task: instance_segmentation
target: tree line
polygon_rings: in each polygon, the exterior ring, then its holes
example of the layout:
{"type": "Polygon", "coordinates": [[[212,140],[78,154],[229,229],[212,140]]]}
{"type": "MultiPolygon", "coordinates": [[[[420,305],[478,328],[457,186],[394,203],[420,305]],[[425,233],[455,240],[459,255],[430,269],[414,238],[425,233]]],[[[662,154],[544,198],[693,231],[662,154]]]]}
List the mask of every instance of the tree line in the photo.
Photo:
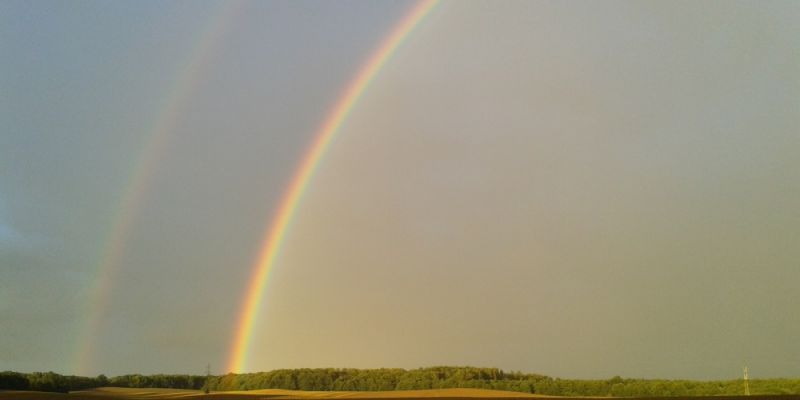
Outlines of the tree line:
{"type": "Polygon", "coordinates": [[[143,375],[138,374],[124,375],[108,378],[104,374],[96,377],[88,377],[68,375],[62,375],[52,372],[21,373],[10,371],[0,372],[0,390],[23,390],[53,392],[67,392],[102,387],[156,388],[197,389],[203,388],[207,380],[206,376],[173,374],[143,375]]]}
{"type": "MultiPolygon", "coordinates": [[[[169,388],[220,391],[237,390],[278,389],[324,391],[383,391],[451,388],[477,388],[561,396],[609,396],[622,397],[738,395],[743,393],[743,383],[742,379],[710,381],[613,378],[598,380],[560,379],[542,375],[502,370],[494,368],[456,367],[433,367],[408,370],[402,369],[341,369],[337,368],[301,369],[283,369],[266,372],[212,376],[167,374],[149,375],[131,374],[108,378],[103,375],[96,377],[66,376],[51,372],[37,373],[0,372],[0,390],[5,389],[65,392],[105,386],[140,388],[169,388]]],[[[751,394],[800,394],[800,379],[754,379],[749,382],[751,394]]]]}

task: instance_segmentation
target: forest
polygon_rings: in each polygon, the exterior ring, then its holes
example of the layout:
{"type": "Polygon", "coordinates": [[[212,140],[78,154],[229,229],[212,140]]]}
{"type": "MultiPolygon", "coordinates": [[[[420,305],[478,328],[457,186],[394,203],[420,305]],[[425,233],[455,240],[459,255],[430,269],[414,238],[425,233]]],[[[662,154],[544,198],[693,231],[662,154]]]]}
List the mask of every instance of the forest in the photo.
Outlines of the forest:
{"type": "MultiPolygon", "coordinates": [[[[502,370],[495,368],[457,367],[443,367],[411,369],[340,369],[336,368],[300,369],[283,369],[266,372],[220,375],[216,376],[169,374],[146,375],[134,374],[117,376],[109,378],[103,375],[89,377],[62,375],[52,372],[23,373],[10,371],[0,372],[0,389],[64,392],[99,387],[203,389],[214,391],[268,389],[282,389],[324,391],[381,391],[448,388],[478,388],[562,396],[594,396],[639,397],[733,395],[743,394],[743,379],[709,381],[646,379],[633,379],[616,376],[610,379],[588,380],[554,378],[542,375],[502,370]]],[[[773,379],[750,379],[749,384],[751,394],[800,394],[800,379],[777,378],[773,379]]]]}

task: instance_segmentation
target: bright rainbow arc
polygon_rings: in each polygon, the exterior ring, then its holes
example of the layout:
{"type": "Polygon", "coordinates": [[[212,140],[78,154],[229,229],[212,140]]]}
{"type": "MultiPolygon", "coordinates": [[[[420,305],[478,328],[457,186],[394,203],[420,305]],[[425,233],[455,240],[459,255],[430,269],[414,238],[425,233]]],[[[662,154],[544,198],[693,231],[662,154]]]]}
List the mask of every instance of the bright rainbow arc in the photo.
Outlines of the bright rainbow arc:
{"type": "Polygon", "coordinates": [[[226,3],[210,22],[191,51],[189,60],[182,69],[173,86],[167,91],[168,97],[145,141],[144,147],[139,158],[133,167],[117,208],[108,239],[104,245],[97,266],[97,278],[89,293],[88,310],[88,322],[80,336],[81,341],[76,350],[74,368],[76,373],[85,375],[89,373],[90,365],[93,361],[97,338],[104,318],[109,306],[110,296],[119,267],[120,260],[124,255],[126,241],[139,211],[151,179],[169,141],[170,133],[174,131],[179,123],[187,101],[204,73],[206,65],[210,65],[220,41],[242,7],[242,3],[230,1],[226,3]]]}
{"type": "Polygon", "coordinates": [[[244,303],[238,321],[228,367],[229,372],[242,372],[246,365],[246,359],[253,333],[255,320],[258,314],[269,274],[276,260],[286,236],[288,228],[307,186],[326,151],[356,104],[377,74],[411,32],[435,6],[439,0],[422,0],[411,9],[363,66],[345,90],[315,136],[313,143],[300,164],[283,198],[264,239],[245,297],[244,303]]]}

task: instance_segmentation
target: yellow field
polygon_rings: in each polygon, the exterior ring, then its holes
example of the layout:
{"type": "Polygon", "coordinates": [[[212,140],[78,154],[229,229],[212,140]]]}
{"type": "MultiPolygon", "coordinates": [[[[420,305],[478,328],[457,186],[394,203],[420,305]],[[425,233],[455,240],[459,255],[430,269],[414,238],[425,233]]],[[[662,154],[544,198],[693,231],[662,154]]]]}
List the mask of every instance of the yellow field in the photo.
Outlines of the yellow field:
{"type": "Polygon", "coordinates": [[[0,399],[4,400],[9,399],[18,400],[67,400],[68,398],[67,394],[55,393],[40,392],[24,391],[10,391],[0,390],[0,399]]]}
{"type": "Polygon", "coordinates": [[[453,389],[365,392],[347,392],[343,391],[331,392],[299,391],[271,389],[247,391],[213,392],[207,395],[200,391],[172,389],[126,388],[99,388],[88,390],[71,392],[67,394],[36,392],[10,391],[0,391],[0,400],[72,400],[76,399],[97,400],[198,399],[233,400],[296,400],[305,399],[314,400],[337,399],[416,399],[420,398],[431,399],[473,399],[480,398],[503,399],[526,399],[538,397],[545,397],[522,393],[476,389],[453,389]]]}

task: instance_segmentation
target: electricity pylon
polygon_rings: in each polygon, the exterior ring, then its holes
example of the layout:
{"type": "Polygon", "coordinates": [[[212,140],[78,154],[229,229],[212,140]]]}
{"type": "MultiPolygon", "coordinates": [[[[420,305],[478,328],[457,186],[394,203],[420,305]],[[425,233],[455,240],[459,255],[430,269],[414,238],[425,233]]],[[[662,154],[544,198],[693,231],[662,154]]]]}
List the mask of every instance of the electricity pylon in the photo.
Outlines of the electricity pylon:
{"type": "Polygon", "coordinates": [[[210,376],[211,378],[210,369],[210,364],[211,363],[207,364],[206,373],[206,379],[204,392],[207,394],[210,392],[210,387],[209,389],[210,383],[210,376]]]}
{"type": "Polygon", "coordinates": [[[750,395],[749,384],[748,367],[744,365],[743,369],[744,395],[748,396],[750,395]]]}

